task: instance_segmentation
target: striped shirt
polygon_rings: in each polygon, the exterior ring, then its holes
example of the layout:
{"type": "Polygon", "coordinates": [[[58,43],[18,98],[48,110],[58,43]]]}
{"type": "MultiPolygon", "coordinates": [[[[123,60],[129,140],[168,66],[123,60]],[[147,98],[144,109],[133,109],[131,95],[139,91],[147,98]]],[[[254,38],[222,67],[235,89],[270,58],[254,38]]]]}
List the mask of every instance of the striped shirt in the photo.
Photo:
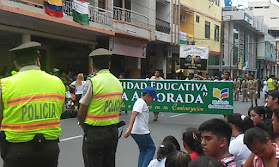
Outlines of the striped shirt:
{"type": "MultiPolygon", "coordinates": [[[[255,156],[253,162],[253,166],[256,167],[264,167],[263,160],[261,158],[256,155],[255,156]]],[[[279,148],[277,144],[276,143],[272,143],[272,144],[276,149],[276,165],[278,163],[279,157],[279,148]]]]}
{"type": "Polygon", "coordinates": [[[231,154],[230,155],[223,158],[219,160],[225,167],[236,167],[235,158],[235,156],[231,154]]]}

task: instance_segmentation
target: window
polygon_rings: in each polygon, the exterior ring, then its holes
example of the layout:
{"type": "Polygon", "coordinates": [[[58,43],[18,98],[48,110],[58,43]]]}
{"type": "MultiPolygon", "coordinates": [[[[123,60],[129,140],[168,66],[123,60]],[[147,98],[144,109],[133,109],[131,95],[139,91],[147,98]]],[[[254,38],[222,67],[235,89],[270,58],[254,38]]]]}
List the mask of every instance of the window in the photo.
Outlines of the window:
{"type": "Polygon", "coordinates": [[[206,21],[205,22],[205,38],[211,39],[210,38],[210,22],[206,21]]]}
{"type": "Polygon", "coordinates": [[[219,5],[219,0],[215,0],[215,3],[218,7],[219,5]]]}
{"type": "Polygon", "coordinates": [[[199,20],[200,18],[197,14],[196,16],[196,22],[199,23],[199,20]]]}
{"type": "Polygon", "coordinates": [[[214,39],[215,41],[219,41],[219,26],[217,25],[215,25],[214,34],[214,39]]]}
{"type": "Polygon", "coordinates": [[[105,0],[98,0],[98,7],[104,9],[105,7],[105,0]]]}

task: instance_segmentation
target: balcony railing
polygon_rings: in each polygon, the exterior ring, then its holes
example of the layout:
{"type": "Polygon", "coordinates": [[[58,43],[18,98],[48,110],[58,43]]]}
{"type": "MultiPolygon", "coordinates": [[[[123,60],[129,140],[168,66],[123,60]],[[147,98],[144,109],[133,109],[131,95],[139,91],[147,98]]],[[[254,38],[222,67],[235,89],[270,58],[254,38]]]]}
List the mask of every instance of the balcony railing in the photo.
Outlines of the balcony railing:
{"type": "MultiPolygon", "coordinates": [[[[112,12],[101,8],[99,8],[95,6],[89,5],[89,21],[98,23],[106,25],[112,25],[112,12]]],[[[70,1],[63,1],[63,12],[67,15],[72,16],[72,2],[70,1]]]]}
{"type": "Polygon", "coordinates": [[[113,7],[113,19],[118,20],[129,22],[140,26],[147,27],[148,29],[149,21],[148,17],[144,15],[130,10],[117,7],[113,7]]]}
{"type": "MultiPolygon", "coordinates": [[[[127,9],[123,9],[118,7],[113,7],[113,11],[103,9],[93,5],[94,4],[90,4],[89,7],[89,21],[111,26],[112,24],[112,19],[119,20],[132,23],[141,26],[148,28],[149,28],[149,19],[148,17],[144,15],[127,9]]],[[[44,4],[44,0],[10,0],[12,1],[40,8],[43,8],[44,4]]],[[[72,16],[72,0],[63,0],[63,4],[62,9],[63,7],[63,13],[69,16],[72,16]]]]}
{"type": "Polygon", "coordinates": [[[164,33],[170,34],[170,23],[167,22],[159,19],[157,17],[156,19],[156,30],[164,33]]]}

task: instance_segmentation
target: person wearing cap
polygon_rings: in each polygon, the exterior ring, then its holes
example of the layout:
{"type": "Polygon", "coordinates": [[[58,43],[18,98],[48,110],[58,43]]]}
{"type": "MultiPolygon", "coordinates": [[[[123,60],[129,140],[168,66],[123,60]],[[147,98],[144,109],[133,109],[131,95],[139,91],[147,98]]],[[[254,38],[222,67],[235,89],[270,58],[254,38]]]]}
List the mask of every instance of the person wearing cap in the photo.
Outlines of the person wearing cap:
{"type": "Polygon", "coordinates": [[[251,103],[250,108],[253,107],[253,100],[255,100],[255,106],[259,106],[257,104],[257,92],[258,94],[257,89],[258,85],[257,80],[254,79],[254,75],[252,73],[249,78],[250,80],[248,82],[248,86],[249,96],[251,103]]]}
{"type": "Polygon", "coordinates": [[[248,95],[247,97],[248,89],[248,85],[247,74],[244,74],[244,77],[242,82],[241,85],[243,98],[242,102],[246,101],[245,100],[245,98],[247,103],[248,101],[248,95]]]}
{"type": "Polygon", "coordinates": [[[63,104],[65,97],[65,87],[61,80],[58,77],[48,74],[40,69],[39,54],[37,48],[42,45],[37,42],[28,42],[10,50],[14,57],[14,65],[20,71],[16,74],[1,80],[0,102],[1,132],[0,136],[1,154],[4,161],[4,166],[15,167],[21,166],[36,167],[55,167],[58,165],[59,147],[58,143],[61,129],[60,124],[60,116],[63,109],[63,104]]]}
{"type": "Polygon", "coordinates": [[[95,75],[88,78],[85,84],[82,97],[80,101],[80,106],[78,116],[79,123],[84,131],[83,145],[82,148],[84,163],[86,167],[115,167],[115,155],[117,147],[118,141],[118,129],[117,125],[119,122],[119,113],[122,103],[122,99],[123,89],[119,80],[109,71],[110,65],[110,57],[112,54],[112,52],[102,48],[92,51],[89,55],[93,60],[92,68],[94,71],[95,75]]]}
{"type": "Polygon", "coordinates": [[[278,83],[275,78],[275,74],[274,76],[273,73],[267,81],[268,91],[275,90],[279,89],[278,88],[278,83]]]}
{"type": "Polygon", "coordinates": [[[279,90],[273,90],[268,92],[267,91],[267,96],[266,101],[267,107],[271,108],[272,110],[273,111],[278,108],[279,108],[279,90]]]}
{"type": "Polygon", "coordinates": [[[234,100],[237,101],[239,100],[239,95],[240,81],[238,78],[238,75],[233,82],[234,96],[234,100]]]}
{"type": "Polygon", "coordinates": [[[149,128],[148,129],[149,114],[149,110],[147,104],[152,102],[154,98],[156,101],[158,98],[156,93],[156,89],[152,87],[146,87],[143,91],[141,98],[138,99],[134,104],[131,117],[130,116],[130,121],[129,126],[123,138],[127,138],[130,134],[135,141],[138,146],[140,153],[139,151],[138,167],[147,167],[151,160],[152,160],[155,153],[156,148],[152,139],[149,128]]]}

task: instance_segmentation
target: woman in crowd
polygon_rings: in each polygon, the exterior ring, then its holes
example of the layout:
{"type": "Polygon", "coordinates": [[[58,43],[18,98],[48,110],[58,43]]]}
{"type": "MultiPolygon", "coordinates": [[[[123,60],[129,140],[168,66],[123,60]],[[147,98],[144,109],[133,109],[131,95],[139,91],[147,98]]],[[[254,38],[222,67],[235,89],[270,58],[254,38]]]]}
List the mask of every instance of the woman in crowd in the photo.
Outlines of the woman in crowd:
{"type": "Polygon", "coordinates": [[[242,115],[238,113],[233,113],[233,114],[228,116],[228,123],[230,123],[232,130],[232,137],[234,138],[230,143],[229,148],[229,152],[235,156],[236,167],[240,167],[242,162],[246,160],[250,154],[251,153],[250,151],[244,143],[243,144],[244,132],[248,129],[249,129],[253,127],[253,121],[247,116],[242,115]]]}
{"type": "Polygon", "coordinates": [[[84,86],[86,82],[85,83],[83,73],[79,73],[77,76],[77,77],[76,81],[72,82],[69,86],[72,88],[75,88],[75,102],[77,106],[78,104],[78,110],[80,105],[79,100],[80,100],[83,93],[84,86]]]}
{"type": "Polygon", "coordinates": [[[260,106],[256,106],[256,107],[251,108],[249,114],[250,117],[253,122],[254,126],[255,126],[260,123],[263,124],[266,118],[266,112],[265,108],[260,106]]]}
{"type": "Polygon", "coordinates": [[[198,157],[204,154],[203,153],[203,152],[201,144],[201,136],[199,132],[196,128],[188,128],[183,134],[183,145],[185,149],[191,158],[191,160],[195,160],[198,157]]]}
{"type": "Polygon", "coordinates": [[[172,153],[176,151],[180,151],[180,146],[178,142],[175,137],[171,136],[166,136],[168,137],[165,137],[162,143],[158,149],[157,154],[157,158],[151,161],[148,167],[165,167],[165,162],[167,157],[172,153]]]}

